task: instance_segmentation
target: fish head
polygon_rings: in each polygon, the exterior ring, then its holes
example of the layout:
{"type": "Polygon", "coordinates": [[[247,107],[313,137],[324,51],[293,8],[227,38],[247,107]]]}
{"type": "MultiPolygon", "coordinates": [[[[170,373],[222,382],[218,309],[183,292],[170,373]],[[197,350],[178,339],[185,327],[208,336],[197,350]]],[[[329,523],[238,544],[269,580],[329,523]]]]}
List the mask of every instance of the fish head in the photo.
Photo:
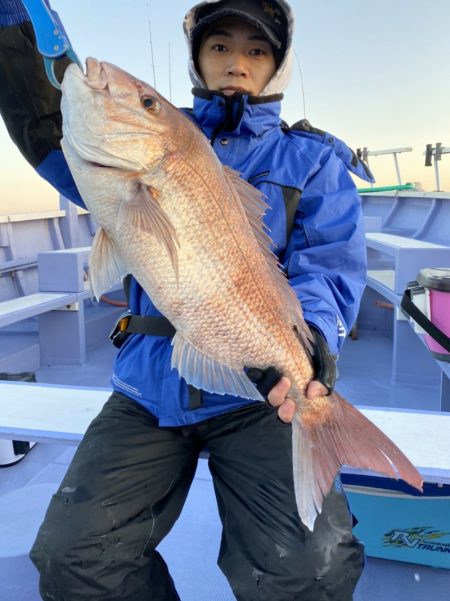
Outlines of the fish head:
{"type": "Polygon", "coordinates": [[[182,120],[186,119],[178,110],[149,85],[112,64],[88,58],[86,62],[86,74],[75,64],[71,64],[66,70],[62,85],[62,96],[61,109],[63,117],[63,135],[62,148],[79,160],[101,167],[113,167],[133,173],[146,173],[158,168],[162,160],[176,148],[177,130],[182,120]]]}

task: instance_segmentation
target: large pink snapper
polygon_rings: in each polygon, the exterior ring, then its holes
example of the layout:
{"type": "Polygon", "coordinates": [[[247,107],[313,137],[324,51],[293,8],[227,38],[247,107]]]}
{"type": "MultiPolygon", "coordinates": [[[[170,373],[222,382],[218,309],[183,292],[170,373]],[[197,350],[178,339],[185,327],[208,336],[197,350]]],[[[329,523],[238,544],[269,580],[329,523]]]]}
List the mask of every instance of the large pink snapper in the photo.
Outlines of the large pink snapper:
{"type": "Polygon", "coordinates": [[[150,86],[110,64],[88,58],[86,77],[74,63],[67,69],[62,86],[63,139],[62,148],[81,195],[99,225],[92,248],[90,268],[93,291],[97,297],[126,273],[133,274],[158,308],[177,328],[173,343],[172,365],[188,383],[211,392],[234,394],[256,400],[263,400],[244,372],[244,365],[264,369],[272,365],[292,380],[291,395],[298,407],[293,423],[293,455],[295,492],[301,521],[311,529],[341,464],[357,466],[402,478],[420,490],[422,483],[419,473],[398,448],[362,414],[335,392],[310,402],[304,393],[313,376],[309,350],[310,335],[298,300],[269,249],[270,239],[263,230],[262,219],[266,206],[257,190],[219,162],[209,143],[195,125],[150,86]]]}

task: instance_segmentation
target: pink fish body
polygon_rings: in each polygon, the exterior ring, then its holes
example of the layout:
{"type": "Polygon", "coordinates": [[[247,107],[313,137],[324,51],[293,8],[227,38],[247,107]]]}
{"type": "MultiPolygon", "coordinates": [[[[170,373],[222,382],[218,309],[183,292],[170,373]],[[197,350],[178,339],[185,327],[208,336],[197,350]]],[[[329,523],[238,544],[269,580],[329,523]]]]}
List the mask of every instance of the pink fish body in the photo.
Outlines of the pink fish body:
{"type": "Polygon", "coordinates": [[[341,465],[354,465],[402,478],[419,489],[423,483],[416,469],[390,440],[337,392],[310,402],[304,393],[313,376],[310,355],[309,331],[303,319],[301,306],[269,248],[270,240],[261,223],[266,206],[258,191],[220,163],[205,136],[193,123],[151,87],[112,65],[88,59],[86,77],[75,64],[67,68],[62,87],[63,137],[62,148],[81,194],[98,225],[91,255],[90,268],[93,291],[97,297],[125,274],[132,273],[158,308],[178,330],[173,340],[172,365],[188,383],[211,392],[233,394],[256,400],[263,400],[244,372],[245,365],[262,369],[273,365],[293,382],[290,394],[298,407],[293,423],[294,483],[299,515],[310,530],[341,465]]]}

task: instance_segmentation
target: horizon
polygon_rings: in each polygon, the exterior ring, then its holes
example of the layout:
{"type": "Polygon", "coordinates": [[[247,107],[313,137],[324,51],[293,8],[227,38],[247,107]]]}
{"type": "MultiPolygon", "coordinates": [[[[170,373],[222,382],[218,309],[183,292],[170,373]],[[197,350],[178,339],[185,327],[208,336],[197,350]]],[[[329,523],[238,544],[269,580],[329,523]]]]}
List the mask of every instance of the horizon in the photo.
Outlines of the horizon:
{"type": "MultiPolygon", "coordinates": [[[[296,14],[295,52],[298,58],[282,104],[282,117],[291,124],[305,117],[316,127],[323,129],[342,139],[353,149],[366,147],[371,151],[412,146],[413,152],[398,155],[402,183],[419,181],[427,193],[436,190],[434,168],[424,166],[426,144],[450,146],[450,117],[449,113],[450,83],[445,74],[447,69],[446,38],[450,15],[450,3],[445,0],[397,0],[396,4],[388,0],[341,0],[297,0],[290,3],[296,14]]],[[[59,14],[81,62],[91,55],[115,64],[152,84],[154,71],[157,90],[178,106],[191,106],[191,85],[187,71],[187,52],[182,30],[182,19],[192,3],[185,0],[169,1],[162,6],[151,0],[136,0],[125,9],[122,1],[96,2],[94,8],[88,0],[80,0],[75,4],[65,0],[53,0],[52,6],[59,14]],[[149,27],[151,31],[153,56],[150,48],[149,27]]],[[[0,119],[0,152],[3,158],[0,168],[0,215],[47,210],[59,207],[58,193],[39,177],[26,162],[9,138],[4,125],[0,119]]],[[[397,184],[397,177],[392,156],[370,158],[370,166],[380,186],[397,184]]],[[[450,192],[450,155],[446,154],[439,163],[440,190],[450,192]]],[[[358,187],[369,187],[364,181],[354,180],[358,187]]]]}

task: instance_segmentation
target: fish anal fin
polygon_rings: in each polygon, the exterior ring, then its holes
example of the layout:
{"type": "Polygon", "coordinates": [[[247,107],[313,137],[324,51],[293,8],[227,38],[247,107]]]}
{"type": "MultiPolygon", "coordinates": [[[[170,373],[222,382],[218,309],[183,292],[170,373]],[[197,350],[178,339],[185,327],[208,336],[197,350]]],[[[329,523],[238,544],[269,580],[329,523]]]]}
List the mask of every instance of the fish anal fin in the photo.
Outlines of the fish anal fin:
{"type": "Polygon", "coordinates": [[[333,486],[334,480],[342,465],[357,467],[383,474],[396,479],[402,479],[415,488],[421,491],[423,482],[419,472],[398,447],[376,426],[357,409],[337,393],[333,392],[328,398],[332,404],[330,414],[325,423],[315,425],[298,415],[293,420],[293,459],[295,492],[299,514],[303,523],[312,531],[316,517],[321,512],[323,500],[333,486]]]}
{"type": "Polygon", "coordinates": [[[195,347],[178,332],[173,338],[172,368],[176,368],[180,376],[184,378],[187,383],[197,388],[213,393],[234,395],[255,400],[264,400],[254,385],[249,379],[243,370],[228,366],[213,360],[195,347]]]}
{"type": "Polygon", "coordinates": [[[92,291],[95,297],[99,300],[102,293],[109,289],[123,277],[128,271],[122,258],[113,241],[107,234],[103,228],[99,227],[96,232],[92,245],[89,262],[89,277],[92,291]]]}
{"type": "Polygon", "coordinates": [[[271,249],[273,242],[263,221],[264,215],[269,206],[264,199],[264,194],[252,185],[240,177],[238,172],[228,167],[224,167],[225,173],[238,195],[247,218],[264,257],[267,263],[270,275],[274,280],[276,289],[283,299],[281,306],[283,313],[282,318],[294,327],[302,344],[308,351],[312,351],[311,342],[312,338],[308,327],[304,321],[300,303],[286,276],[282,270],[277,258],[271,249]]]}
{"type": "Polygon", "coordinates": [[[119,230],[125,224],[130,225],[136,229],[151,235],[166,249],[176,275],[178,270],[178,257],[177,248],[179,245],[175,229],[168,216],[159,203],[159,191],[141,182],[139,182],[133,195],[129,199],[121,201],[118,217],[117,226],[119,230]]]}

